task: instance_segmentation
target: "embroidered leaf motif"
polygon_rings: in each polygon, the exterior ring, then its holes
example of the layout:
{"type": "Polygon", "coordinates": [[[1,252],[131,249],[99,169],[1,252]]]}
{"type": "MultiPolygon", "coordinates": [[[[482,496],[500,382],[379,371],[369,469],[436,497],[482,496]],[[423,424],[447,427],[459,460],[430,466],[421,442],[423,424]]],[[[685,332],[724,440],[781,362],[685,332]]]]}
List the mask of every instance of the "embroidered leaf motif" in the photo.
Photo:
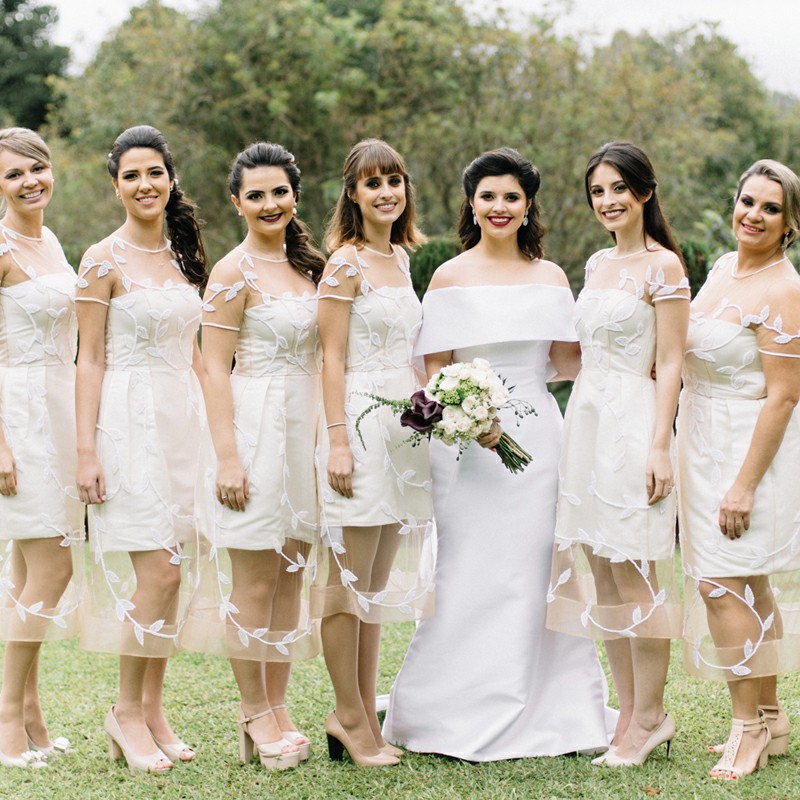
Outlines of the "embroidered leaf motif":
{"type": "Polygon", "coordinates": [[[349,584],[358,580],[357,576],[354,573],[347,569],[343,569],[340,574],[341,581],[343,586],[349,586],[349,584]]]}
{"type": "Polygon", "coordinates": [[[137,623],[134,623],[134,634],[136,639],[140,646],[144,646],[144,631],[141,625],[137,623]]]}
{"type": "Polygon", "coordinates": [[[754,594],[749,584],[748,583],[745,587],[744,595],[745,601],[749,607],[753,608],[755,600],[754,594]]]}
{"type": "Polygon", "coordinates": [[[751,669],[743,665],[735,665],[729,669],[730,671],[737,676],[742,677],[749,675],[751,673],[751,669]]]}
{"type": "Polygon", "coordinates": [[[238,637],[242,645],[246,648],[248,648],[250,643],[249,638],[245,630],[240,627],[237,631],[238,637]]]}
{"type": "Polygon", "coordinates": [[[729,591],[725,588],[720,586],[714,589],[707,595],[711,598],[718,598],[724,596],[729,591]]]}

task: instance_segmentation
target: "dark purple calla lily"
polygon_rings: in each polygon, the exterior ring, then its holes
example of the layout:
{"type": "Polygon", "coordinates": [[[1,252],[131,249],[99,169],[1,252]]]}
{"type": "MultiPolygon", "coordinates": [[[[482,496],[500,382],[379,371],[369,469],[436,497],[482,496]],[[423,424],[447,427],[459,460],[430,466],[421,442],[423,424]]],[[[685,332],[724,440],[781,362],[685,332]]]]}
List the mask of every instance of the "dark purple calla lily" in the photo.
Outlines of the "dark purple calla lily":
{"type": "Polygon", "coordinates": [[[411,396],[412,406],[401,414],[400,421],[402,426],[409,427],[420,433],[427,433],[435,423],[442,419],[443,408],[438,402],[427,397],[424,390],[420,389],[411,396]]]}

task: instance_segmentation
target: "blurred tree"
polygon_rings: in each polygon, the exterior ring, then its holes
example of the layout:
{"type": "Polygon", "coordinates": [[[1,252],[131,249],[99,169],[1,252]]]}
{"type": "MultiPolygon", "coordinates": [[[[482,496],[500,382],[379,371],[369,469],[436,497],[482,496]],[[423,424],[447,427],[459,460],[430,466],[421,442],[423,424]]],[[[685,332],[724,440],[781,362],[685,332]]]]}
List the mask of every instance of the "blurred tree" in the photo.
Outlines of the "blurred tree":
{"type": "Polygon", "coordinates": [[[33,0],[0,0],[0,119],[3,125],[18,125],[37,129],[44,121],[53,94],[47,78],[63,75],[69,60],[69,48],[53,43],[49,39],[52,27],[59,17],[55,6],[40,5],[33,0]]]}
{"type": "MultiPolygon", "coordinates": [[[[81,77],[56,81],[60,99],[50,118],[59,139],[57,168],[65,175],[54,206],[69,242],[86,244],[108,232],[117,216],[103,163],[114,136],[127,125],[146,121],[161,128],[171,143],[186,190],[201,206],[210,253],[219,258],[242,234],[225,188],[227,167],[236,152],[257,138],[277,140],[294,152],[303,171],[303,195],[300,212],[319,236],[340,189],[341,164],[348,149],[361,137],[384,137],[406,157],[417,191],[425,231],[434,237],[452,235],[461,201],[460,176],[464,166],[484,149],[513,145],[540,168],[548,256],[564,266],[577,289],[588,254],[611,241],[586,204],[582,176],[588,156],[604,142],[621,137],[634,140],[648,151],[659,176],[661,197],[680,241],[691,241],[700,271],[713,255],[696,226],[710,213],[727,220],[731,193],[742,170],[757,157],[771,156],[800,168],[800,100],[769,94],[731,43],[706,23],[662,35],[617,33],[608,45],[590,46],[587,34],[566,37],[557,33],[558,3],[539,16],[511,16],[496,6],[480,17],[458,0],[280,0],[220,0],[193,17],[147,0],[102,46],[81,77]]],[[[415,255],[419,284],[425,284],[436,259],[450,256],[435,244],[415,255]]]]}

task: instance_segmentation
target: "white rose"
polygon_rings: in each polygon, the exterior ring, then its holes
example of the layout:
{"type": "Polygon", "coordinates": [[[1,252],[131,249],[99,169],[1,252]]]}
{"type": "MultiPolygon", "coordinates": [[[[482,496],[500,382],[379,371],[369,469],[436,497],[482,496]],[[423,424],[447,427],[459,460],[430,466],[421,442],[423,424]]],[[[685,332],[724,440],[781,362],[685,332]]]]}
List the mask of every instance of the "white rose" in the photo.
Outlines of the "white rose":
{"type": "Polygon", "coordinates": [[[464,415],[463,417],[456,421],[456,430],[460,433],[465,433],[469,431],[472,426],[472,420],[468,416],[464,415]]]}
{"type": "Polygon", "coordinates": [[[444,406],[443,413],[442,422],[451,422],[455,425],[455,422],[463,413],[459,407],[455,406],[444,406]]]}
{"type": "Polygon", "coordinates": [[[460,363],[456,363],[454,364],[450,364],[444,367],[440,371],[441,376],[457,376],[459,372],[460,367],[460,363]]]}
{"type": "Polygon", "coordinates": [[[465,413],[471,413],[475,407],[478,403],[478,398],[474,395],[468,395],[464,400],[461,405],[461,407],[465,413]]]}
{"type": "Polygon", "coordinates": [[[508,402],[509,398],[508,392],[504,391],[497,391],[491,393],[490,398],[491,405],[495,407],[495,408],[499,408],[503,406],[508,402]]]}
{"type": "Polygon", "coordinates": [[[440,391],[448,391],[457,388],[460,382],[457,376],[444,376],[441,380],[438,387],[440,391]]]}
{"type": "Polygon", "coordinates": [[[488,410],[485,406],[479,405],[472,409],[472,418],[477,421],[482,421],[488,418],[488,410]]]}
{"type": "Polygon", "coordinates": [[[490,363],[486,359],[480,358],[476,358],[472,360],[472,365],[477,369],[486,371],[490,371],[491,367],[490,363]]]}

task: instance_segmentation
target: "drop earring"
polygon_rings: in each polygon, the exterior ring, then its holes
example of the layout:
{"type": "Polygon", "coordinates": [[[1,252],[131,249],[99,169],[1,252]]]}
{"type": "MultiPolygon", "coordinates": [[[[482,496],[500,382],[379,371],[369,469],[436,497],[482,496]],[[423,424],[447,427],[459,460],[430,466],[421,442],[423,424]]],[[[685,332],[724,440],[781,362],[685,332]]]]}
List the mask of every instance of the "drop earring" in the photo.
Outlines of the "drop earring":
{"type": "Polygon", "coordinates": [[[477,226],[478,224],[478,222],[476,214],[474,208],[473,208],[472,212],[472,216],[473,224],[477,226]]]}
{"type": "Polygon", "coordinates": [[[528,219],[527,212],[523,218],[522,223],[523,226],[527,226],[528,224],[528,219]]]}

